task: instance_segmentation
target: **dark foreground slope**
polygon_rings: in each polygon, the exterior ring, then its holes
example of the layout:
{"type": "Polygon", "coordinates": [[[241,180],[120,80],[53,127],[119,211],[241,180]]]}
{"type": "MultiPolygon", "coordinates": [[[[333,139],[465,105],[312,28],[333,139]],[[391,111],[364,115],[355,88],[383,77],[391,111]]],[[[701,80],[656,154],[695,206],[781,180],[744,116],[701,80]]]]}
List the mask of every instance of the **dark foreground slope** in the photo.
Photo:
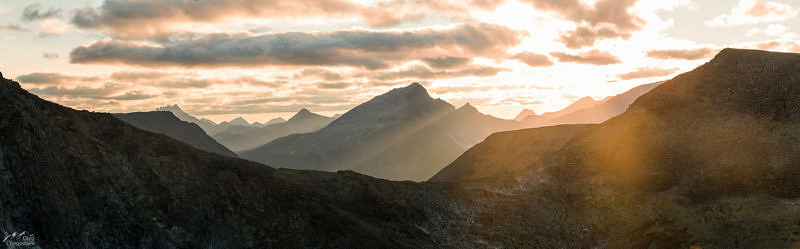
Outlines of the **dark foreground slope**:
{"type": "Polygon", "coordinates": [[[236,154],[206,134],[204,130],[200,128],[197,124],[178,119],[172,112],[164,111],[155,111],[151,112],[143,112],[112,114],[117,118],[140,129],[156,133],[161,133],[202,150],[215,153],[226,156],[233,157],[237,157],[236,154]]]}
{"type": "Polygon", "coordinates": [[[444,208],[448,199],[438,190],[427,185],[389,182],[351,173],[327,173],[306,171],[276,170],[267,166],[202,151],[160,134],[150,133],[127,124],[109,114],[77,111],[48,102],[26,92],[16,82],[1,80],[0,86],[0,161],[0,230],[34,233],[41,248],[384,248],[423,248],[445,243],[440,227],[453,218],[444,208]]]}

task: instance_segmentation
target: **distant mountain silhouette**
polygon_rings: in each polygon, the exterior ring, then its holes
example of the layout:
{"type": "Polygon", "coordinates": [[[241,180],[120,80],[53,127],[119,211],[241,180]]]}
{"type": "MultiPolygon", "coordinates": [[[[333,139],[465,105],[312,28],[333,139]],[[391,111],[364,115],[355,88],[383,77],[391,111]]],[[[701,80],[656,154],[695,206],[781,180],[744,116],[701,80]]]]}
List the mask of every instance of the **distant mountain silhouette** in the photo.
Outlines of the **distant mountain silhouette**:
{"type": "Polygon", "coordinates": [[[237,155],[221,144],[206,134],[197,124],[183,121],[174,116],[172,112],[162,111],[156,111],[154,112],[141,112],[121,114],[112,114],[117,118],[138,128],[151,132],[163,134],[183,142],[196,148],[226,156],[233,157],[237,157],[237,155]]]}
{"type": "Polygon", "coordinates": [[[237,117],[228,122],[230,125],[245,126],[250,126],[250,123],[247,121],[242,117],[237,117]]]}
{"type": "Polygon", "coordinates": [[[270,120],[266,123],[264,124],[267,125],[281,123],[285,122],[287,121],[280,117],[276,117],[278,118],[274,118],[270,120]]]}
{"type": "Polygon", "coordinates": [[[455,109],[453,106],[439,99],[434,99],[430,97],[424,87],[416,82],[406,87],[395,89],[374,98],[352,109],[320,130],[315,132],[287,136],[241,154],[243,158],[285,168],[333,170],[353,169],[367,160],[379,155],[399,141],[432,123],[455,109]]]}
{"type": "Polygon", "coordinates": [[[558,111],[552,112],[548,112],[537,115],[531,116],[527,116],[520,121],[525,123],[529,126],[537,126],[556,125],[547,121],[580,110],[593,107],[602,102],[597,101],[592,98],[587,96],[579,99],[574,102],[568,106],[558,111]]]}
{"type": "Polygon", "coordinates": [[[524,109],[520,111],[520,113],[513,119],[516,121],[521,121],[528,117],[529,116],[536,116],[539,114],[536,114],[533,110],[529,109],[524,109]]]}
{"type": "Polygon", "coordinates": [[[218,141],[233,150],[240,153],[268,143],[278,138],[293,134],[313,132],[318,130],[329,124],[334,119],[313,113],[304,108],[287,121],[270,124],[261,127],[251,126],[229,125],[219,128],[220,129],[217,133],[212,135],[218,141]]]}
{"type": "MultiPolygon", "coordinates": [[[[406,87],[393,90],[360,105],[317,132],[281,138],[249,151],[234,150],[241,153],[243,158],[283,168],[329,170],[352,170],[384,179],[424,181],[429,178],[468,149],[495,132],[550,125],[550,120],[583,110],[589,111],[588,117],[610,118],[620,113],[616,112],[622,104],[622,111],[633,100],[630,93],[622,94],[606,105],[589,97],[582,98],[562,110],[538,115],[529,110],[518,115],[523,121],[505,120],[479,113],[474,107],[468,104],[456,110],[443,100],[434,100],[421,85],[415,83],[406,87]],[[426,112],[435,114],[425,116],[426,112]],[[418,109],[426,111],[413,111],[418,109]]],[[[213,135],[217,140],[231,148],[242,148],[229,142],[229,138],[213,135]]],[[[640,94],[656,85],[638,87],[630,92],[640,94]]],[[[595,120],[586,118],[586,122],[595,120]]]]}
{"type": "Polygon", "coordinates": [[[178,105],[170,105],[172,106],[167,106],[156,108],[155,112],[156,111],[167,111],[172,113],[180,120],[197,124],[201,128],[208,134],[212,134],[211,133],[217,125],[217,124],[210,120],[206,119],[199,119],[195,117],[190,115],[182,110],[178,105]]]}
{"type": "Polygon", "coordinates": [[[576,124],[601,123],[624,112],[628,107],[632,103],[640,96],[648,92],[662,83],[663,82],[658,82],[638,86],[618,95],[611,96],[602,102],[590,107],[571,112],[551,119],[547,121],[547,124],[576,124]]]}
{"type": "Polygon", "coordinates": [[[600,123],[624,112],[635,99],[658,86],[662,82],[657,82],[638,86],[618,95],[610,96],[598,101],[590,97],[583,97],[561,110],[554,112],[550,112],[539,115],[529,115],[524,109],[515,119],[521,118],[521,122],[527,127],[534,127],[551,126],[565,124],[577,124],[600,123]]]}

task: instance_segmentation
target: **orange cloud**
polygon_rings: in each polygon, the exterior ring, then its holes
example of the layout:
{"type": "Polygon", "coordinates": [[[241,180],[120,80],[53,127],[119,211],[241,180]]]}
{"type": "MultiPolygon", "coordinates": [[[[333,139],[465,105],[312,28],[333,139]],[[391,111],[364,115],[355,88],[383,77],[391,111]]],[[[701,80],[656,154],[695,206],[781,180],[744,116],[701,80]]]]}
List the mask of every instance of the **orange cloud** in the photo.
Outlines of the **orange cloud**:
{"type": "Polygon", "coordinates": [[[504,68],[498,68],[486,66],[475,66],[454,70],[434,71],[427,67],[422,65],[413,65],[407,68],[397,71],[384,72],[377,74],[376,79],[383,80],[412,79],[430,79],[453,78],[472,76],[485,77],[494,76],[502,72],[511,70],[504,68]]]}
{"type": "Polygon", "coordinates": [[[555,13],[567,20],[574,22],[578,28],[574,30],[562,33],[560,39],[568,48],[575,49],[593,45],[598,40],[614,38],[621,38],[626,39],[630,37],[632,32],[641,29],[644,24],[646,24],[644,20],[633,13],[631,9],[639,0],[596,0],[593,5],[589,5],[585,4],[579,0],[523,0],[523,2],[528,2],[538,9],[555,13]]]}
{"type": "Polygon", "coordinates": [[[512,58],[520,61],[530,66],[535,67],[541,67],[550,66],[554,64],[550,59],[550,58],[545,55],[528,52],[522,52],[514,55],[512,58]]]}
{"type": "Polygon", "coordinates": [[[556,58],[561,62],[568,62],[584,64],[601,65],[617,64],[622,62],[619,58],[607,51],[591,50],[591,51],[574,54],[569,54],[561,52],[554,52],[549,54],[556,58]]]}
{"type": "Polygon", "coordinates": [[[798,14],[798,9],[794,7],[781,3],[775,2],[770,2],[762,0],[740,0],[737,6],[732,9],[730,13],[723,14],[705,22],[706,25],[713,26],[727,26],[751,24],[785,21],[794,17],[798,14]]]}
{"type": "Polygon", "coordinates": [[[623,80],[628,80],[642,78],[648,78],[664,76],[670,75],[678,70],[678,68],[673,68],[667,69],[655,67],[640,67],[634,71],[618,75],[618,79],[619,78],[623,80]]]}
{"type": "Polygon", "coordinates": [[[665,60],[670,59],[691,60],[695,60],[708,58],[714,55],[716,51],[710,48],[695,48],[693,49],[679,49],[657,50],[652,50],[647,52],[647,56],[653,58],[665,60]]]}

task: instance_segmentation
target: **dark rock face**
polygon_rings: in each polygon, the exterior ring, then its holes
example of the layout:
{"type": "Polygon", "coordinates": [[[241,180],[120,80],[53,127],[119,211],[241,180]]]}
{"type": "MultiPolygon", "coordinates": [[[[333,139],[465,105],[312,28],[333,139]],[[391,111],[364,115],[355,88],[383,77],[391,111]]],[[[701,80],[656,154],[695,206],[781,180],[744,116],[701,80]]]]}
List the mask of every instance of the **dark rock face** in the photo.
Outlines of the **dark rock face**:
{"type": "Polygon", "coordinates": [[[199,149],[231,157],[237,157],[236,154],[209,136],[196,124],[180,120],[170,112],[164,111],[156,111],[154,112],[143,112],[120,114],[112,114],[117,118],[140,129],[156,133],[161,133],[199,149]]]}

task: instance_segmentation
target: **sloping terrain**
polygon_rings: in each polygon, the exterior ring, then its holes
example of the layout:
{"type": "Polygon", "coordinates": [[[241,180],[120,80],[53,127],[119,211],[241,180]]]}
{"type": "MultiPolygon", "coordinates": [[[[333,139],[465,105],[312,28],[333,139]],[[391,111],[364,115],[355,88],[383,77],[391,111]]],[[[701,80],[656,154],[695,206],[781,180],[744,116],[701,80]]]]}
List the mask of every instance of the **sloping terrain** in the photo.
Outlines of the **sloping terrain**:
{"type": "Polygon", "coordinates": [[[522,112],[517,116],[522,122],[529,126],[539,126],[550,125],[549,121],[555,118],[581,110],[593,107],[603,102],[595,100],[592,98],[587,96],[579,99],[574,102],[566,107],[558,111],[542,113],[541,115],[526,115],[522,112]]]}
{"type": "Polygon", "coordinates": [[[578,100],[572,104],[559,111],[544,113],[541,115],[531,115],[523,110],[516,118],[530,128],[566,124],[580,124],[601,123],[624,112],[628,107],[632,103],[640,96],[648,92],[663,82],[657,82],[648,84],[640,85],[620,94],[608,97],[600,101],[596,101],[590,97],[585,97],[578,100]]]}
{"type": "Polygon", "coordinates": [[[355,166],[353,170],[372,176],[392,180],[405,180],[422,181],[426,180],[447,165],[472,146],[480,142],[494,132],[523,128],[520,123],[510,120],[501,119],[481,113],[471,105],[466,104],[438,120],[402,139],[392,146],[355,166]]]}
{"type": "Polygon", "coordinates": [[[550,154],[559,151],[564,145],[581,132],[586,130],[590,125],[562,125],[547,127],[494,133],[482,142],[471,148],[461,155],[451,164],[434,175],[429,181],[455,182],[475,180],[510,175],[514,172],[524,170],[538,162],[550,154]]]}
{"type": "Polygon", "coordinates": [[[553,118],[547,121],[548,124],[578,124],[601,123],[624,112],[638,97],[648,92],[662,83],[658,82],[656,83],[645,84],[633,88],[623,93],[613,96],[606,100],[594,106],[582,109],[553,118]]]}
{"type": "Polygon", "coordinates": [[[156,133],[161,133],[199,149],[231,157],[237,157],[237,155],[227,148],[206,134],[197,124],[183,121],[174,116],[171,112],[163,111],[155,111],[153,112],[142,112],[119,114],[112,114],[117,118],[140,129],[156,133]]]}

